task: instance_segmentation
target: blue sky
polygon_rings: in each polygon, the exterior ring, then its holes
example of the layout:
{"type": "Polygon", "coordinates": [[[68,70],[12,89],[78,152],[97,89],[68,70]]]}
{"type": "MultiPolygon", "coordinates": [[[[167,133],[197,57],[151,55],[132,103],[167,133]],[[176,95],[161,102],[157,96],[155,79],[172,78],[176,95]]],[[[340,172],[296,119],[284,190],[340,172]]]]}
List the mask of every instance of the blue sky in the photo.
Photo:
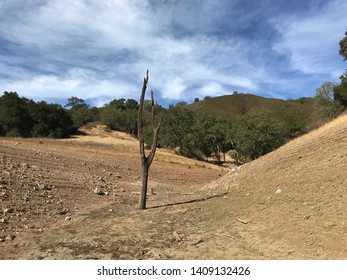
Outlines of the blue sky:
{"type": "Polygon", "coordinates": [[[42,100],[66,103],[67,98],[74,96],[87,100],[91,105],[100,106],[116,98],[131,98],[138,99],[146,69],[150,72],[149,88],[154,90],[155,96],[159,103],[165,106],[184,100],[190,103],[197,97],[226,95],[235,91],[285,99],[314,96],[316,88],[326,81],[339,82],[339,76],[346,70],[346,64],[338,53],[339,47],[338,42],[343,38],[347,23],[347,0],[324,1],[320,0],[184,0],[33,0],[0,0],[0,91],[16,91],[21,95],[38,101],[42,100]]]}

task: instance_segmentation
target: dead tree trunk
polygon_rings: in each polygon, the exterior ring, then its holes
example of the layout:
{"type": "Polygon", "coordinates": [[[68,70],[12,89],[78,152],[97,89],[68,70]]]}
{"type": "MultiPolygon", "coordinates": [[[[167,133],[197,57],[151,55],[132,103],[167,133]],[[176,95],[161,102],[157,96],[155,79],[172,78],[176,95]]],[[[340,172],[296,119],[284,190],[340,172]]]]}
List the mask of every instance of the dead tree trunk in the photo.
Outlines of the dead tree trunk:
{"type": "Polygon", "coordinates": [[[145,209],[146,207],[147,191],[149,168],[154,158],[158,142],[158,135],[162,121],[164,115],[161,115],[160,119],[156,127],[155,124],[155,107],[154,100],[153,91],[151,91],[151,124],[153,132],[153,139],[150,152],[148,156],[146,156],[145,149],[145,144],[143,132],[143,123],[142,119],[143,115],[144,101],[146,90],[148,82],[148,71],[147,69],[146,76],[144,79],[142,90],[140,98],[140,103],[138,113],[138,137],[140,145],[140,154],[142,170],[142,187],[140,195],[139,209],[145,209]]]}

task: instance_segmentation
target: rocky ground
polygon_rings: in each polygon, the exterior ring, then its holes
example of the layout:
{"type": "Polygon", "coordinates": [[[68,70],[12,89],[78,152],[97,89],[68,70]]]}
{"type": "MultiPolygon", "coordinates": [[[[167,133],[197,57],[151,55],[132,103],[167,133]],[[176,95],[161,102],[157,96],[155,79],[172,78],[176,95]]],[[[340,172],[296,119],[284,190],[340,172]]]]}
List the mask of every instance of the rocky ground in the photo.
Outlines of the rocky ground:
{"type": "MultiPolygon", "coordinates": [[[[67,140],[27,139],[0,139],[0,146],[0,253],[1,258],[17,258],[17,252],[37,238],[41,236],[54,225],[58,225],[62,222],[73,222],[78,215],[83,215],[95,209],[114,203],[136,209],[138,201],[140,188],[140,176],[138,148],[138,142],[125,134],[108,132],[103,127],[92,129],[86,136],[67,140]]],[[[198,162],[180,157],[165,151],[159,151],[150,171],[150,191],[149,196],[161,197],[157,203],[164,203],[182,192],[182,197],[188,197],[193,194],[190,189],[215,179],[226,173],[215,167],[208,167],[198,162]]]]}

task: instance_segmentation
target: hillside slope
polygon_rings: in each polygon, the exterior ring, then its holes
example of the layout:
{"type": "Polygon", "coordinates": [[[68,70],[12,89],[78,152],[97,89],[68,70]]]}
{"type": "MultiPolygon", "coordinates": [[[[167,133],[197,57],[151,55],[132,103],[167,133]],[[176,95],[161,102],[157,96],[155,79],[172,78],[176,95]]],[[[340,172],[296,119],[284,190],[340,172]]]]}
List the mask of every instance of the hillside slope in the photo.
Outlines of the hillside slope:
{"type": "MultiPolygon", "coordinates": [[[[347,114],[318,129],[291,142],[275,151],[241,167],[240,169],[225,176],[218,181],[203,187],[213,192],[224,189],[229,191],[228,199],[220,203],[220,207],[226,209],[231,217],[229,225],[234,232],[236,226],[244,242],[244,249],[249,252],[245,253],[252,258],[270,258],[329,259],[347,259],[347,122],[347,114]],[[249,223],[245,224],[235,222],[239,218],[249,223]]],[[[235,254],[232,241],[224,253],[225,258],[242,257],[235,254]]],[[[223,220],[223,229],[219,228],[220,234],[225,234],[228,221],[223,220]]],[[[211,246],[217,248],[222,245],[216,238],[211,246]]]]}

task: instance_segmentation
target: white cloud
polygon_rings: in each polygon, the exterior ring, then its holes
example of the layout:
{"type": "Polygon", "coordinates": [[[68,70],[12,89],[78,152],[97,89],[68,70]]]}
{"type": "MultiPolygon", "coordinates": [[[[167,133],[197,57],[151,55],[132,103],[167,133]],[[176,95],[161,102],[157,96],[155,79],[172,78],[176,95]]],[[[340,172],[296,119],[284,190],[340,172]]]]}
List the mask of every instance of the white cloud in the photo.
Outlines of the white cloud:
{"type": "Polygon", "coordinates": [[[169,79],[164,82],[164,86],[163,88],[162,95],[164,98],[173,99],[180,99],[183,97],[182,94],[183,92],[186,88],[187,87],[183,79],[179,77],[174,77],[173,79],[169,79]]]}
{"type": "Polygon", "coordinates": [[[18,81],[5,81],[3,86],[9,91],[16,91],[20,94],[35,99],[40,99],[44,93],[45,98],[56,99],[66,99],[72,96],[76,96],[85,98],[95,98],[97,101],[101,96],[104,103],[105,103],[116,98],[127,96],[127,98],[135,98],[137,94],[135,87],[120,80],[112,82],[108,80],[96,79],[93,74],[88,70],[86,71],[82,69],[72,69],[63,77],[52,75],[41,75],[33,76],[29,79],[18,81]]]}
{"type": "MultiPolygon", "coordinates": [[[[288,77],[283,78],[283,69],[277,68],[277,61],[268,63],[272,51],[260,43],[250,34],[234,36],[237,31],[251,22],[264,7],[258,5],[245,15],[239,14],[238,2],[222,1],[173,1],[168,4],[156,3],[152,5],[147,0],[107,0],[103,1],[77,0],[22,1],[0,1],[0,39],[14,45],[9,53],[2,54],[0,49],[0,72],[9,74],[0,79],[0,83],[8,90],[14,90],[30,98],[53,98],[58,95],[67,98],[73,95],[83,98],[94,98],[98,103],[117,98],[138,98],[146,68],[150,70],[150,87],[155,88],[162,97],[175,100],[188,99],[206,94],[212,96],[238,91],[259,93],[275,87],[285,91],[293,80],[288,77]],[[220,32],[220,35],[210,35],[211,31],[220,32]],[[263,85],[269,85],[264,90],[263,85]]],[[[338,41],[344,32],[338,33],[346,26],[343,22],[347,4],[341,3],[338,9],[335,1],[327,6],[325,13],[308,13],[306,18],[291,17],[285,18],[279,16],[275,21],[270,21],[282,35],[282,40],[277,42],[273,47],[277,54],[289,54],[291,67],[306,74],[327,73],[334,75],[343,73],[336,62],[336,56],[330,54],[332,49],[336,50],[338,41]],[[316,38],[322,38],[322,42],[318,42],[316,38]],[[333,22],[330,18],[338,18],[333,22]]]]}
{"type": "Polygon", "coordinates": [[[274,21],[275,26],[283,37],[272,47],[276,52],[289,56],[291,68],[307,74],[328,74],[332,78],[337,78],[344,71],[343,66],[342,59],[337,56],[339,47],[338,42],[342,39],[346,26],[347,1],[329,1],[322,11],[314,9],[299,17],[295,15],[285,19],[281,16],[274,21]]]}
{"type": "MultiPolygon", "coordinates": [[[[124,88],[128,90],[134,87],[133,81],[138,78],[141,83],[144,72],[148,67],[153,75],[153,86],[160,89],[163,97],[177,100],[187,96],[187,92],[183,97],[183,92],[192,84],[207,84],[215,81],[220,84],[242,87],[250,90],[257,87],[249,79],[233,74],[239,67],[251,69],[248,61],[240,58],[246,49],[241,41],[221,40],[198,34],[191,37],[176,38],[171,32],[156,22],[146,1],[108,1],[92,2],[84,0],[51,0],[41,5],[28,7],[24,10],[19,9],[18,21],[9,23],[1,29],[6,39],[34,52],[37,57],[30,57],[30,63],[40,62],[38,66],[41,71],[53,72],[53,74],[42,73],[28,76],[24,68],[12,84],[6,83],[29,97],[50,96],[62,93],[68,96],[72,94],[86,98],[92,95],[96,97],[99,93],[108,95],[113,87],[124,93],[124,88]],[[135,59],[128,61],[123,56],[128,54],[135,59]],[[63,69],[56,70],[57,64],[63,64],[63,69]],[[110,57],[104,58],[105,53],[110,57]],[[232,69],[229,74],[227,69],[232,69]]],[[[218,10],[211,11],[214,1],[203,4],[199,13],[199,22],[195,27],[207,25],[206,13],[210,11],[217,18],[218,10]]],[[[220,94],[220,88],[209,86],[209,95],[220,94]]],[[[186,21],[193,26],[195,20],[186,10],[186,21]]],[[[160,10],[155,13],[161,20],[166,11],[160,10]]],[[[25,65],[27,58],[19,57],[17,63],[25,65]]],[[[169,25],[177,13],[166,20],[169,25]]]]}
{"type": "Polygon", "coordinates": [[[212,94],[215,95],[224,94],[222,93],[227,93],[227,89],[226,91],[221,84],[216,82],[209,82],[200,89],[202,90],[200,90],[202,94],[208,96],[212,94]]]}

